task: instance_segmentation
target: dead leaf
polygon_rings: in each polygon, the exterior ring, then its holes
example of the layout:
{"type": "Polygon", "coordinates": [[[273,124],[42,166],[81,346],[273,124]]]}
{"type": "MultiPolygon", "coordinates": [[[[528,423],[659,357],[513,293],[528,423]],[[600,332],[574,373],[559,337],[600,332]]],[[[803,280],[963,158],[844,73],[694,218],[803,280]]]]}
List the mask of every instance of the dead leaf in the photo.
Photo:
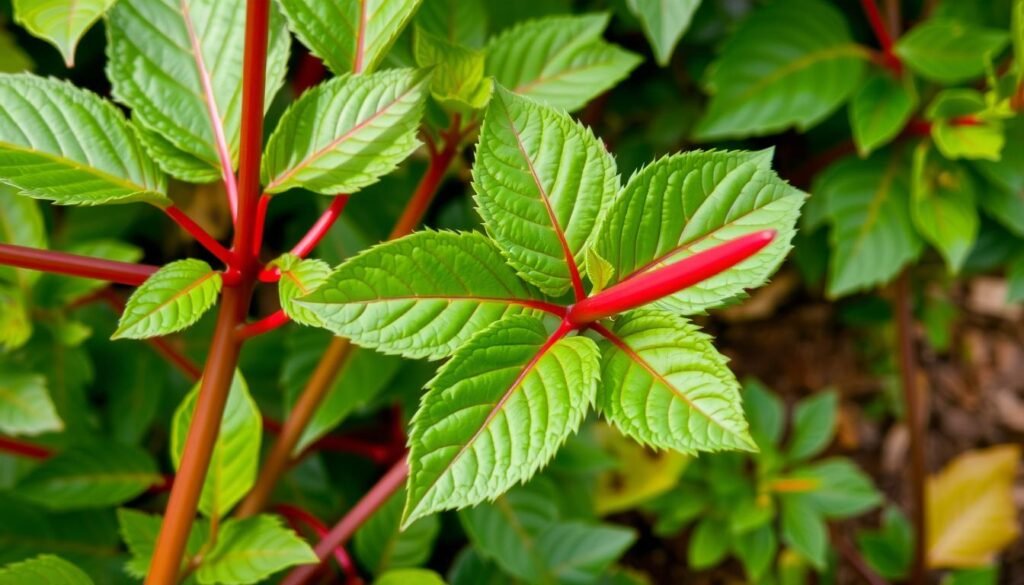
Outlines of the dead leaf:
{"type": "Polygon", "coordinates": [[[991,563],[997,553],[1014,541],[1019,532],[1012,489],[1021,454],[1017,445],[1003,445],[983,450],[966,452],[955,459],[939,473],[929,478],[927,487],[928,563],[933,568],[962,568],[982,566],[991,563]]]}

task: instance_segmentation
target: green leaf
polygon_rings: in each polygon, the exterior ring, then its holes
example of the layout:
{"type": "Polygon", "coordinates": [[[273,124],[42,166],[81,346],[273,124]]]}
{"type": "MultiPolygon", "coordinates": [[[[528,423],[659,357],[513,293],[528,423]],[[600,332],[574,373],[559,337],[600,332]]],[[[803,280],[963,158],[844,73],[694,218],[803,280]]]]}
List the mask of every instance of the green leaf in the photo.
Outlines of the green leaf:
{"type": "Polygon", "coordinates": [[[895,51],[902,61],[916,73],[932,81],[949,84],[964,82],[980,76],[984,73],[987,60],[996,57],[1008,43],[1009,37],[1005,31],[986,28],[952,20],[935,18],[917,25],[899,39],[895,46],[895,51]]]}
{"type": "Polygon", "coordinates": [[[378,65],[418,7],[421,0],[278,0],[290,27],[311,52],[322,59],[335,74],[371,72],[378,65]]]}
{"type": "Polygon", "coordinates": [[[62,205],[94,205],[143,201],[162,207],[171,203],[164,194],[165,178],[146,155],[122,114],[111,104],[92,93],[56,79],[46,79],[27,74],[0,74],[0,181],[12,186],[31,197],[53,201],[62,205]]]}
{"type": "Polygon", "coordinates": [[[575,122],[568,115],[498,88],[485,114],[473,171],[473,185],[479,210],[487,230],[522,277],[552,296],[559,296],[572,286],[573,270],[580,270],[600,217],[619,187],[614,159],[589,129],[575,122]]]}
{"type": "Polygon", "coordinates": [[[946,574],[941,582],[941,585],[998,585],[1000,572],[998,564],[984,567],[968,569],[959,569],[946,574]]]}
{"type": "Polygon", "coordinates": [[[401,69],[360,76],[346,75],[326,82],[306,92],[288,108],[267,144],[261,170],[267,193],[277,193],[298,187],[324,194],[352,193],[376,182],[409,156],[420,144],[416,137],[430,75],[422,70],[401,69]]]}
{"type": "Polygon", "coordinates": [[[1007,303],[1015,303],[1024,302],[1024,254],[1018,254],[1011,262],[1007,269],[1007,278],[1009,282],[1007,297],[1007,303]]]}
{"type": "Polygon", "coordinates": [[[857,544],[863,555],[866,562],[881,576],[891,580],[899,580],[906,576],[911,566],[913,551],[913,539],[912,526],[897,506],[888,506],[882,516],[882,525],[880,530],[859,533],[856,538],[857,544]]]}
{"type": "Polygon", "coordinates": [[[73,67],[76,47],[81,37],[113,4],[116,0],[14,0],[14,19],[34,35],[49,42],[58,49],[64,58],[67,67],[73,67]]]}
{"type": "Polygon", "coordinates": [[[914,224],[923,237],[938,249],[944,258],[950,273],[956,273],[966,259],[977,237],[980,223],[976,207],[976,192],[973,180],[964,167],[937,157],[929,156],[928,144],[922,143],[914,153],[912,217],[914,224]]]}
{"type": "Polygon", "coordinates": [[[34,435],[47,432],[56,432],[63,429],[63,424],[57,413],[46,389],[46,379],[40,375],[8,370],[0,367],[0,432],[9,435],[34,435]]]}
{"type": "Polygon", "coordinates": [[[853,96],[849,111],[854,140],[861,156],[865,157],[878,148],[892,141],[905,126],[910,119],[917,105],[918,98],[912,83],[908,80],[900,80],[887,73],[876,73],[869,78],[853,96]]]}
{"type": "Polygon", "coordinates": [[[824,519],[815,508],[811,507],[803,496],[795,495],[788,495],[781,498],[782,510],[781,520],[782,540],[808,560],[812,565],[821,570],[825,567],[828,539],[827,529],[824,519]]]}
{"type": "Polygon", "coordinates": [[[400,530],[402,512],[406,495],[403,488],[389,498],[385,504],[370,516],[354,535],[354,553],[362,565],[375,575],[396,569],[417,567],[425,563],[429,558],[440,529],[440,522],[436,516],[428,516],[415,521],[405,531],[400,530]]]}
{"type": "Polygon", "coordinates": [[[519,94],[533,98],[550,106],[572,112],[578,109],[625,78],[641,61],[639,56],[602,40],[601,35],[608,23],[608,14],[591,14],[575,16],[556,16],[524,22],[506,30],[488,43],[486,71],[501,85],[519,94]]]}
{"type": "Polygon", "coordinates": [[[445,581],[436,573],[432,571],[424,569],[401,569],[387,572],[374,581],[374,585],[445,585],[445,581]]]}
{"type": "Polygon", "coordinates": [[[482,0],[424,0],[415,17],[416,26],[453,44],[473,48],[479,48],[483,46],[487,38],[488,18],[487,11],[482,0]]]}
{"type": "Polygon", "coordinates": [[[720,56],[710,67],[706,84],[712,100],[696,129],[696,138],[705,141],[772,134],[794,126],[799,130],[805,130],[815,125],[837,109],[860,85],[860,77],[869,52],[852,41],[845,19],[835,6],[820,0],[785,0],[764,5],[746,19],[725,43],[720,56]]]}
{"type": "Polygon", "coordinates": [[[770,525],[763,525],[758,529],[733,537],[733,550],[741,562],[747,575],[751,582],[759,583],[772,565],[778,550],[778,543],[774,528],[770,525]]]}
{"type": "Polygon", "coordinates": [[[436,359],[450,355],[474,334],[503,317],[528,311],[543,297],[519,279],[507,265],[495,245],[481,234],[425,231],[374,247],[341,265],[316,292],[300,301],[300,305],[309,309],[321,319],[325,328],[358,344],[391,354],[399,354],[407,357],[436,359]]]}
{"type": "Polygon", "coordinates": [[[720,563],[727,555],[731,545],[731,539],[727,523],[710,517],[705,517],[697,524],[690,538],[687,557],[689,565],[697,570],[707,569],[720,563]]]}
{"type": "Polygon", "coordinates": [[[414,37],[414,53],[417,65],[421,67],[434,67],[431,88],[432,96],[441,103],[458,109],[463,108],[478,109],[484,107],[490,99],[493,88],[493,79],[484,77],[485,55],[484,51],[470,49],[453,44],[422,29],[417,28],[414,37]]]}
{"type": "Polygon", "coordinates": [[[657,302],[656,306],[675,312],[694,314],[723,304],[764,283],[784,259],[795,231],[795,224],[806,195],[783,181],[770,169],[771,151],[750,152],[734,151],[693,151],[657,160],[634,174],[616,198],[602,224],[596,243],[596,251],[614,267],[613,285],[636,274],[668,265],[730,240],[759,230],[772,229],[778,231],[774,241],[758,253],[729,270],[657,302]]]}
{"type": "Polygon", "coordinates": [[[614,276],[614,268],[608,261],[601,257],[593,247],[586,248],[586,261],[585,259],[586,272],[593,285],[590,294],[592,296],[597,294],[607,286],[614,276]]]}
{"type": "Polygon", "coordinates": [[[726,359],[715,350],[710,337],[700,332],[699,328],[682,317],[656,310],[638,310],[619,316],[611,327],[613,335],[603,346],[600,406],[605,417],[634,440],[662,449],[672,449],[687,453],[728,449],[756,450],[743,414],[738,383],[726,364],[726,359]]]}
{"type": "Polygon", "coordinates": [[[16,492],[20,497],[54,510],[100,508],[116,505],[132,499],[162,480],[151,457],[138,447],[111,442],[107,443],[90,443],[74,446],[46,460],[18,482],[16,492]]]}
{"type": "Polygon", "coordinates": [[[514,581],[498,568],[496,564],[485,558],[471,546],[466,546],[456,558],[448,574],[448,578],[451,585],[513,585],[514,581]]]}
{"type": "Polygon", "coordinates": [[[93,581],[87,574],[74,565],[54,555],[42,555],[32,559],[13,564],[0,569],[0,585],[92,585],[93,581]]]}
{"type": "Polygon", "coordinates": [[[111,338],[116,339],[126,338],[139,339],[162,335],[187,328],[200,319],[202,315],[216,304],[222,284],[221,273],[213,271],[208,264],[199,260],[189,259],[172,262],[162,267],[145,281],[129,298],[116,330],[111,338]]]}
{"type": "Polygon", "coordinates": [[[931,134],[940,152],[948,159],[966,158],[999,161],[1006,139],[1001,120],[986,115],[987,105],[981,93],[970,89],[956,88],[942,91],[931,104],[926,113],[927,118],[932,121],[931,134]]]}
{"type": "Polygon", "coordinates": [[[32,60],[26,52],[18,45],[16,40],[5,27],[0,26],[0,73],[14,73],[27,72],[33,69],[34,65],[32,60]]]}
{"type": "Polygon", "coordinates": [[[827,218],[832,227],[830,235],[831,259],[829,268],[828,295],[837,297],[887,282],[921,253],[922,245],[910,217],[910,188],[899,159],[893,156],[876,155],[866,160],[846,158],[831,166],[819,176],[812,190],[816,197],[825,198],[827,218]]]}
{"type": "Polygon", "coordinates": [[[838,411],[838,395],[833,390],[819,393],[799,402],[794,410],[792,434],[789,442],[788,455],[791,460],[800,460],[809,459],[821,453],[831,442],[835,433],[835,428],[838,411]]]}
{"type": "Polygon", "coordinates": [[[742,394],[745,413],[749,422],[750,432],[758,446],[763,449],[770,445],[776,445],[780,441],[784,427],[785,417],[784,406],[780,398],[757,380],[749,379],[744,381],[742,394]]]}
{"type": "Polygon", "coordinates": [[[596,394],[599,372],[598,346],[587,337],[550,338],[539,320],[525,316],[510,316],[496,322],[473,337],[438,371],[412,420],[410,434],[410,476],[404,524],[436,511],[476,504],[494,498],[516,484],[527,480],[552,458],[563,442],[579,427],[596,394]]]}
{"type": "Polygon", "coordinates": [[[627,4],[631,12],[640,20],[644,33],[651,45],[658,64],[664,67],[668,64],[674,48],[690,25],[694,13],[701,4],[701,0],[679,0],[668,2],[660,0],[628,0],[627,4]]]}
{"type": "MultiPolygon", "coordinates": [[[[117,518],[121,536],[131,555],[131,559],[126,562],[124,568],[129,575],[141,579],[146,577],[154,553],[162,522],[161,515],[149,514],[126,508],[117,509],[117,518]]],[[[186,549],[182,564],[186,565],[190,559],[200,552],[207,539],[209,528],[208,522],[203,519],[197,519],[192,525],[186,545],[186,549]]]]}
{"type": "Polygon", "coordinates": [[[203,585],[245,585],[258,582],[281,570],[291,566],[318,562],[318,558],[311,548],[292,531],[284,527],[278,518],[270,515],[259,515],[241,519],[232,519],[225,522],[212,549],[204,558],[196,573],[197,581],[203,585]]]}
{"type": "MultiPolygon", "coordinates": [[[[1024,148],[1004,148],[999,161],[983,160],[974,161],[973,166],[992,183],[994,188],[984,188],[979,194],[980,204],[986,211],[1016,235],[1024,237],[1024,148]]],[[[1006,141],[1010,144],[1016,145],[1024,143],[1024,117],[1019,116],[1006,121],[1005,126],[1006,141]]]]}
{"type": "Polygon", "coordinates": [[[321,322],[317,315],[308,309],[295,303],[294,300],[305,296],[318,289],[327,279],[331,272],[330,266],[322,260],[309,259],[303,260],[291,254],[284,254],[270,264],[280,270],[281,275],[278,288],[281,307],[291,320],[304,325],[315,326],[320,326],[321,322]]]}
{"type": "Polygon", "coordinates": [[[831,458],[816,463],[811,466],[793,471],[793,477],[811,480],[817,486],[814,490],[801,494],[801,499],[811,505],[825,518],[842,519],[859,515],[878,506],[883,501],[881,495],[875,488],[870,477],[849,460],[844,458],[831,458]]]}
{"type": "MultiPolygon", "coordinates": [[[[258,466],[262,430],[260,413],[241,374],[236,371],[225,408],[216,442],[199,502],[199,511],[208,516],[223,516],[247,493],[254,483],[258,466]]],[[[193,389],[182,401],[176,410],[172,422],[170,444],[172,461],[176,470],[180,464],[201,384],[197,383],[193,389]]]]}
{"type": "MultiPolygon", "coordinates": [[[[39,249],[47,249],[47,234],[38,203],[33,199],[17,196],[14,188],[0,184],[0,243],[19,245],[39,249]]],[[[0,281],[5,280],[16,285],[25,293],[40,276],[42,272],[4,266],[0,266],[0,281]]]]}
{"type": "Polygon", "coordinates": [[[20,348],[30,340],[33,330],[33,325],[26,299],[26,295],[17,287],[0,282],[0,354],[20,348]]]}
{"type": "MultiPolygon", "coordinates": [[[[150,153],[165,171],[183,180],[210,180],[214,175],[221,176],[224,165],[234,167],[239,145],[241,121],[242,68],[246,13],[244,0],[119,0],[107,16],[107,73],[113,86],[113,96],[133,110],[133,118],[149,134],[144,140],[150,153]]],[[[284,81],[290,38],[273,3],[268,45],[265,102],[267,108],[284,81]]]]}
{"type": "Polygon", "coordinates": [[[555,523],[540,534],[536,544],[540,554],[553,577],[547,582],[560,583],[583,583],[592,582],[598,576],[606,574],[609,568],[637,539],[636,533],[631,529],[609,524],[595,524],[577,520],[555,523]]]}

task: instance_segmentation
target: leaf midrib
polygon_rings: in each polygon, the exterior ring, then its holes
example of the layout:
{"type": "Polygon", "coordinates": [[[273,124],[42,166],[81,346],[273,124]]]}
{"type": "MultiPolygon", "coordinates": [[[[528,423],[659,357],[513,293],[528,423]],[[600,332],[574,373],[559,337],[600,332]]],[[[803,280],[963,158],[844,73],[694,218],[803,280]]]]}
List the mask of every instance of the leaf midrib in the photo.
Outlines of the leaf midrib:
{"type": "Polygon", "coordinates": [[[153,189],[116,176],[97,168],[79,161],[45,151],[0,140],[0,149],[6,149],[17,152],[35,155],[84,173],[93,175],[101,179],[119,187],[132,190],[131,195],[142,193],[152,193],[162,195],[153,189]]]}

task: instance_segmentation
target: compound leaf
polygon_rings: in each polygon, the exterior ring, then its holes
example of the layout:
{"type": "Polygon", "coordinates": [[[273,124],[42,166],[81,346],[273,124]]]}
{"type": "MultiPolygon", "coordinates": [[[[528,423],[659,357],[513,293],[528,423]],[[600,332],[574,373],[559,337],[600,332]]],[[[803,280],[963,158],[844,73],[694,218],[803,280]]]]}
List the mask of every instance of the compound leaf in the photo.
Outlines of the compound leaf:
{"type": "Polygon", "coordinates": [[[214,546],[204,558],[196,573],[197,581],[203,585],[245,585],[260,582],[276,572],[291,566],[318,562],[317,556],[309,546],[292,531],[284,527],[278,518],[268,515],[258,515],[246,518],[229,520],[225,522],[214,546]]]}
{"type": "Polygon", "coordinates": [[[137,339],[163,335],[189,327],[197,321],[216,303],[222,284],[222,276],[203,261],[191,259],[172,262],[164,266],[151,276],[130,296],[112,339],[128,338],[137,339]]]}

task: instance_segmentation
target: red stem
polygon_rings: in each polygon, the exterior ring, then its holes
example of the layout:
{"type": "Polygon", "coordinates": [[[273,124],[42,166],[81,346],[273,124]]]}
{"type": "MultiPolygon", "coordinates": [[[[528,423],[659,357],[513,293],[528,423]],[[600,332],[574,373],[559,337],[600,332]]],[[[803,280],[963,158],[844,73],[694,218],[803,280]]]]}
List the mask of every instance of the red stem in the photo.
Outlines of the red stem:
{"type": "Polygon", "coordinates": [[[349,195],[345,194],[340,194],[335,196],[330,205],[317,220],[302,239],[292,248],[291,253],[301,258],[305,258],[326,235],[331,228],[342,213],[349,200],[349,195]]]}
{"type": "MultiPolygon", "coordinates": [[[[314,551],[322,563],[333,550],[344,544],[365,521],[391,497],[404,483],[408,475],[408,467],[404,457],[391,468],[320,541],[316,546],[314,551]]],[[[282,581],[280,585],[302,585],[316,574],[320,565],[310,565],[297,567],[282,581]]]]}
{"type": "Polygon", "coordinates": [[[285,313],[283,309],[279,310],[257,321],[240,326],[237,332],[237,338],[243,340],[269,332],[285,325],[291,320],[285,313]]]}
{"type": "Polygon", "coordinates": [[[181,227],[190,234],[205,248],[225,264],[228,266],[233,265],[234,255],[222,245],[198,224],[194,221],[178,207],[173,205],[164,209],[165,213],[181,227]]]}
{"type": "Polygon", "coordinates": [[[751,257],[770,243],[776,235],[775,230],[763,230],[737,238],[656,270],[637,274],[604,291],[581,301],[569,309],[566,319],[576,326],[584,326],[594,322],[655,301],[712,277],[751,257]]]}
{"type": "Polygon", "coordinates": [[[258,255],[262,247],[263,236],[265,227],[267,213],[271,197],[269,194],[264,193],[258,200],[256,215],[256,223],[252,243],[252,251],[253,255],[258,255]]]}
{"type": "Polygon", "coordinates": [[[133,286],[140,285],[159,268],[154,266],[93,258],[69,253],[37,249],[9,244],[0,244],[0,264],[28,269],[100,280],[133,286]]]}
{"type": "MultiPolygon", "coordinates": [[[[301,524],[310,528],[318,538],[323,538],[328,532],[326,526],[317,518],[302,508],[286,504],[278,504],[274,509],[287,519],[292,527],[297,530],[301,524]]],[[[339,546],[334,549],[333,554],[340,568],[347,577],[347,584],[354,585],[361,582],[353,562],[344,547],[339,546]]]]}
{"type": "Polygon", "coordinates": [[[0,436],[0,451],[9,453],[34,459],[45,459],[52,455],[52,451],[48,448],[21,441],[16,439],[0,436]]]}
{"type": "MultiPolygon", "coordinates": [[[[450,136],[446,138],[443,150],[430,159],[429,165],[416,190],[408,202],[402,214],[394,226],[388,239],[396,239],[412,232],[422,220],[448,168],[457,154],[461,138],[456,130],[450,136]]],[[[451,128],[458,129],[459,119],[456,115],[451,128]]]]}
{"type": "Polygon", "coordinates": [[[899,75],[902,73],[902,65],[900,61],[893,51],[893,39],[879,10],[875,0],[861,0],[861,4],[867,18],[872,28],[885,56],[886,65],[894,74],[899,75]]]}

